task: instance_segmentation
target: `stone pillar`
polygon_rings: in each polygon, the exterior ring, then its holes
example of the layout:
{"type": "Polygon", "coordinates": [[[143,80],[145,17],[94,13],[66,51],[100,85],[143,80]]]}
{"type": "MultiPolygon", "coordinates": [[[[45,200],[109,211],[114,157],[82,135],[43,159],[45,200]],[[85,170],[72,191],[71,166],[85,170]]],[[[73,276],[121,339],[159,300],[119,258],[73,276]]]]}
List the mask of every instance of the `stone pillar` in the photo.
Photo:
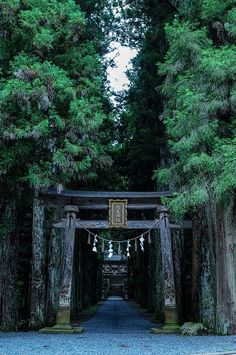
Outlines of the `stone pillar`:
{"type": "Polygon", "coordinates": [[[164,307],[164,326],[158,329],[154,328],[153,327],[151,331],[155,333],[169,333],[178,331],[180,327],[178,323],[178,318],[176,300],[176,296],[174,274],[174,268],[173,263],[172,248],[171,233],[169,221],[169,214],[167,209],[163,208],[160,214],[160,232],[162,255],[163,279],[164,307]]]}
{"type": "Polygon", "coordinates": [[[39,199],[37,190],[34,194],[33,205],[32,235],[32,269],[31,292],[31,305],[30,328],[33,329],[38,329],[45,324],[46,316],[46,291],[45,287],[46,255],[46,240],[44,232],[44,223],[45,213],[44,206],[43,202],[39,199]]]}
{"type": "Polygon", "coordinates": [[[71,307],[72,289],[73,275],[74,253],[74,241],[75,237],[76,217],[76,212],[78,212],[78,207],[69,205],[64,207],[64,211],[66,214],[66,218],[64,226],[65,230],[64,237],[64,247],[63,260],[59,301],[56,324],[54,327],[41,329],[41,332],[46,333],[81,333],[84,329],[80,327],[72,327],[70,323],[71,319],[71,307]]]}

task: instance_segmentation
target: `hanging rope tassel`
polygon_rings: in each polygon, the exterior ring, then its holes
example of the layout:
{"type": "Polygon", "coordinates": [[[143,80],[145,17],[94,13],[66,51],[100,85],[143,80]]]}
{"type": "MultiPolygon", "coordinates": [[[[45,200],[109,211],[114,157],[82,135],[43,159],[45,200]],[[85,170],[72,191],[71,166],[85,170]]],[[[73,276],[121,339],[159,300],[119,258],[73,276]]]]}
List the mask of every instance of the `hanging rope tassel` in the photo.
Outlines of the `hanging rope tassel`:
{"type": "Polygon", "coordinates": [[[97,235],[95,235],[93,244],[93,248],[92,251],[97,253],[97,249],[96,245],[97,241],[97,235]]]}
{"type": "Polygon", "coordinates": [[[126,247],[127,255],[128,259],[130,257],[130,253],[129,250],[131,246],[129,239],[127,242],[127,249],[126,247]]]}
{"type": "Polygon", "coordinates": [[[119,241],[118,246],[118,254],[121,255],[121,243],[119,241]]]}
{"type": "Polygon", "coordinates": [[[142,234],[140,238],[139,238],[141,250],[144,252],[144,238],[142,234]]]}
{"type": "Polygon", "coordinates": [[[151,244],[151,234],[149,230],[148,235],[148,243],[151,244]]]}
{"type": "Polygon", "coordinates": [[[105,243],[103,239],[102,240],[102,252],[106,251],[105,250],[105,243]]]}
{"type": "Polygon", "coordinates": [[[135,252],[139,251],[138,250],[138,246],[137,239],[135,239],[135,252]]]}
{"type": "Polygon", "coordinates": [[[109,253],[108,257],[111,258],[113,255],[113,248],[112,241],[109,241],[109,253]]]}
{"type": "Polygon", "coordinates": [[[92,234],[88,233],[88,237],[87,244],[90,245],[91,245],[91,235],[92,234]]]}

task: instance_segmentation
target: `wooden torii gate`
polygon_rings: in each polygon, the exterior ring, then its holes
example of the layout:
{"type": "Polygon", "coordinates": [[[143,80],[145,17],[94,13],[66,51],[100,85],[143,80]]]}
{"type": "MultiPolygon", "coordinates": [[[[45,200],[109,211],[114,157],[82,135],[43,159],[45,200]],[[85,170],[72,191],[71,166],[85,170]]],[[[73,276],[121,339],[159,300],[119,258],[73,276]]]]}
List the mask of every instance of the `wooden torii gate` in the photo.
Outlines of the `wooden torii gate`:
{"type": "Polygon", "coordinates": [[[75,229],[80,229],[85,228],[98,230],[111,228],[108,221],[80,220],[76,218],[76,214],[82,209],[89,210],[104,210],[109,208],[109,201],[113,201],[125,199],[127,202],[127,210],[153,210],[159,213],[159,220],[127,220],[126,229],[139,229],[143,230],[151,228],[159,228],[161,241],[163,274],[164,312],[164,325],[160,330],[152,329],[153,332],[169,332],[179,330],[176,300],[174,273],[171,242],[171,228],[175,228],[192,229],[191,221],[183,221],[181,225],[171,224],[169,220],[169,215],[168,211],[160,202],[160,197],[171,197],[172,193],[168,191],[158,192],[121,192],[75,191],[67,190],[59,191],[50,189],[40,194],[40,198],[49,206],[63,206],[66,216],[62,221],[54,224],[55,228],[64,228],[64,251],[60,293],[56,324],[54,327],[49,327],[39,330],[44,333],[80,333],[84,331],[84,328],[71,326],[71,298],[73,267],[75,229]]]}

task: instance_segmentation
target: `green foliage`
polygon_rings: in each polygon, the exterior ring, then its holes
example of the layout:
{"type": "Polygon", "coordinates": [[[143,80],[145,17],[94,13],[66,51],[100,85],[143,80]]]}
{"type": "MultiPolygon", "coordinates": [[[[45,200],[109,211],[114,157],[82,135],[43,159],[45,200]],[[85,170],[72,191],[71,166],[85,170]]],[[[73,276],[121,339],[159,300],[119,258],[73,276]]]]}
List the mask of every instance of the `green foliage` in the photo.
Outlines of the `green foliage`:
{"type": "Polygon", "coordinates": [[[90,178],[94,178],[97,168],[109,165],[110,161],[105,151],[105,145],[101,143],[103,134],[102,126],[106,116],[104,104],[102,69],[101,59],[96,51],[96,46],[92,37],[86,34],[88,26],[85,16],[78,5],[72,0],[67,1],[61,0],[36,0],[14,1],[0,1],[0,22],[2,34],[0,40],[0,151],[1,155],[0,168],[0,182],[26,182],[35,188],[47,187],[59,182],[68,183],[71,179],[86,180],[90,178]]]}
{"type": "Polygon", "coordinates": [[[164,120],[169,138],[169,144],[173,157],[173,163],[171,167],[160,171],[156,171],[155,175],[163,185],[171,183],[178,192],[172,201],[167,202],[176,215],[181,215],[198,206],[205,204],[211,198],[224,200],[235,191],[236,183],[236,142],[235,138],[236,108],[235,94],[236,78],[235,45],[233,28],[235,20],[233,16],[235,12],[235,1],[224,1],[204,0],[199,3],[201,7],[201,12],[195,12],[195,21],[189,22],[187,16],[181,20],[176,20],[166,26],[166,33],[169,44],[169,48],[164,63],[158,65],[160,74],[164,76],[165,80],[162,89],[166,99],[164,110],[164,120]],[[207,21],[207,28],[201,25],[207,21]]]}
{"type": "Polygon", "coordinates": [[[202,3],[202,18],[205,19],[211,20],[217,18],[221,19],[222,12],[224,12],[227,8],[227,6],[233,1],[223,1],[223,2],[220,0],[203,0],[202,3]]]}
{"type": "Polygon", "coordinates": [[[226,18],[225,28],[227,29],[229,36],[231,36],[235,41],[236,35],[236,8],[233,8],[232,10],[227,13],[226,18]]]}

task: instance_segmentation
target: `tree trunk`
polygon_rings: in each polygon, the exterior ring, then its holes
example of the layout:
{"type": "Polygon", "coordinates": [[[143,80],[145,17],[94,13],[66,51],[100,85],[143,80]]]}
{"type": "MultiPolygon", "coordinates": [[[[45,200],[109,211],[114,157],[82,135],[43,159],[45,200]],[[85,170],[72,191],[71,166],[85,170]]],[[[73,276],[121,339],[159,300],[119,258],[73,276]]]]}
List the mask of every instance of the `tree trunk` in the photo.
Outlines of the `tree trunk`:
{"type": "Polygon", "coordinates": [[[214,330],[215,326],[215,318],[216,296],[216,272],[215,249],[215,241],[214,218],[214,205],[212,201],[205,207],[203,218],[203,231],[201,247],[201,254],[202,256],[201,261],[200,288],[199,308],[200,312],[200,321],[210,329],[214,330]]]}
{"type": "Polygon", "coordinates": [[[92,253],[92,270],[91,268],[92,276],[92,303],[93,305],[97,303],[97,268],[98,264],[97,259],[97,254],[93,252],[92,253]]]}
{"type": "Polygon", "coordinates": [[[198,210],[193,217],[193,231],[192,254],[192,285],[191,290],[192,312],[192,321],[197,322],[199,321],[199,315],[200,309],[199,311],[200,301],[200,282],[201,270],[202,256],[201,249],[203,233],[203,215],[202,210],[198,210]]]}
{"type": "MultiPolygon", "coordinates": [[[[56,320],[56,316],[59,302],[59,296],[61,281],[62,260],[64,241],[64,234],[62,229],[52,229],[50,233],[49,245],[48,268],[47,296],[47,324],[54,324],[56,320]]],[[[53,212],[51,219],[54,221],[60,221],[63,216],[63,208],[55,208],[53,212]]]]}
{"type": "Polygon", "coordinates": [[[46,298],[45,283],[46,257],[46,242],[44,234],[44,206],[41,200],[40,201],[38,197],[36,192],[35,194],[33,204],[33,215],[32,238],[32,268],[31,291],[31,311],[30,328],[37,329],[41,327],[45,324],[46,298]]]}
{"type": "MultiPolygon", "coordinates": [[[[83,235],[83,231],[79,231],[78,248],[78,265],[77,263],[78,268],[77,273],[78,277],[76,283],[77,281],[78,295],[77,302],[77,306],[78,312],[81,312],[83,307],[83,300],[84,282],[85,282],[84,278],[84,274],[83,253],[83,239],[82,241],[83,235]]],[[[90,261],[91,263],[91,258],[90,261]]]]}
{"type": "Polygon", "coordinates": [[[152,235],[151,244],[149,244],[149,263],[148,267],[149,273],[148,296],[148,311],[151,312],[155,312],[156,300],[156,289],[155,285],[156,281],[155,279],[156,271],[156,265],[155,261],[156,253],[156,241],[154,235],[153,237],[152,235]]]}
{"type": "Polygon", "coordinates": [[[235,267],[236,263],[236,216],[235,212],[236,202],[233,198],[226,208],[222,206],[216,205],[215,218],[216,248],[216,276],[217,294],[216,317],[216,332],[222,334],[236,334],[236,271],[235,267]]]}
{"type": "Polygon", "coordinates": [[[87,241],[87,236],[85,235],[83,235],[84,239],[83,248],[83,256],[84,254],[83,263],[83,279],[85,280],[84,284],[83,301],[83,307],[85,308],[89,308],[90,304],[89,303],[89,261],[90,257],[89,253],[91,248],[91,245],[88,246],[87,241]]]}
{"type": "Polygon", "coordinates": [[[74,249],[75,229],[76,213],[79,209],[75,206],[67,205],[69,206],[65,206],[64,211],[66,212],[66,216],[64,236],[64,248],[62,268],[62,275],[59,300],[59,305],[57,313],[57,327],[66,328],[70,328],[71,317],[72,303],[72,291],[73,283],[74,249]]]}
{"type": "Polygon", "coordinates": [[[236,334],[236,273],[235,269],[236,259],[236,230],[235,201],[232,200],[227,206],[222,206],[217,204],[212,197],[210,202],[203,211],[202,217],[197,222],[194,218],[193,233],[193,275],[192,298],[196,316],[195,320],[201,321],[204,325],[220,334],[236,334]],[[199,308],[198,317],[196,313],[199,308]]]}
{"type": "Polygon", "coordinates": [[[17,330],[18,313],[17,304],[17,270],[18,248],[18,234],[16,231],[16,205],[15,201],[5,201],[5,209],[3,213],[2,222],[3,226],[1,235],[0,236],[0,329],[6,331],[10,331],[17,330]]]}

